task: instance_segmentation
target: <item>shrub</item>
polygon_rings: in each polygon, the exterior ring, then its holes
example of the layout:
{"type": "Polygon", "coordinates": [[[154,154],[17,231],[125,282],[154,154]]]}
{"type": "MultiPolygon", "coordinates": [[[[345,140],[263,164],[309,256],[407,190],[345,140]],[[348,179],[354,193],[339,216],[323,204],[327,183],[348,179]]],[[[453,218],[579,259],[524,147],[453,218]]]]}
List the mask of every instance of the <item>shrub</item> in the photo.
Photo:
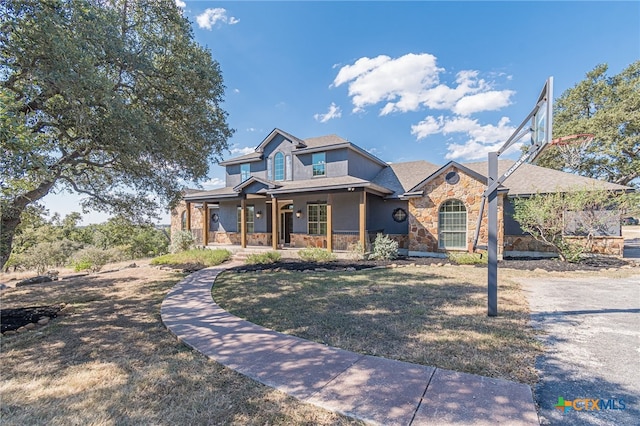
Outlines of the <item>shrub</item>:
{"type": "Polygon", "coordinates": [[[349,255],[349,258],[356,260],[364,260],[365,258],[365,250],[360,240],[355,243],[353,243],[348,246],[349,255]]]}
{"type": "Polygon", "coordinates": [[[39,275],[43,273],[49,268],[65,265],[71,254],[79,248],[81,244],[66,240],[61,241],[43,242],[38,244],[30,248],[17,257],[16,261],[22,266],[27,269],[35,269],[39,275]]]}
{"type": "Polygon", "coordinates": [[[281,254],[275,251],[271,251],[269,252],[252,254],[248,256],[245,262],[248,264],[271,264],[280,261],[281,257],[281,254]]]}
{"type": "Polygon", "coordinates": [[[156,265],[169,265],[192,264],[201,264],[206,267],[218,265],[231,258],[232,254],[229,250],[223,249],[217,249],[213,250],[207,249],[193,249],[191,250],[168,254],[152,259],[151,264],[156,265]]]}
{"type": "Polygon", "coordinates": [[[194,237],[190,231],[183,231],[179,230],[172,233],[171,238],[171,243],[169,247],[169,253],[176,253],[189,250],[193,248],[195,244],[194,237]]]}
{"type": "Polygon", "coordinates": [[[335,260],[336,258],[334,254],[324,249],[318,248],[313,248],[309,248],[303,249],[298,252],[299,257],[305,261],[314,262],[326,262],[335,260]]]}
{"type": "Polygon", "coordinates": [[[385,235],[378,233],[373,245],[373,249],[371,257],[378,260],[390,260],[394,259],[398,257],[398,242],[385,235]]]}
{"type": "Polygon", "coordinates": [[[72,266],[77,270],[89,270],[92,272],[96,272],[101,271],[102,267],[108,263],[122,260],[123,256],[122,252],[116,249],[103,249],[93,246],[88,246],[73,255],[72,266]]]}

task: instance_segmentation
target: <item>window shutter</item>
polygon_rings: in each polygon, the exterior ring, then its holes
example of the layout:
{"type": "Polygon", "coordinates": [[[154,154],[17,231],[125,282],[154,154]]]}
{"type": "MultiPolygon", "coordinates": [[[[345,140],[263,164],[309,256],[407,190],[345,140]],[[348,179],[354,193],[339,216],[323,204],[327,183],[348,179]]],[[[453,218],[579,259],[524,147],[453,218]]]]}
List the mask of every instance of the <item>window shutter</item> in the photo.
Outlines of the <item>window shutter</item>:
{"type": "Polygon", "coordinates": [[[266,160],[267,164],[267,180],[273,180],[272,173],[272,160],[271,158],[267,158],[266,160]]]}

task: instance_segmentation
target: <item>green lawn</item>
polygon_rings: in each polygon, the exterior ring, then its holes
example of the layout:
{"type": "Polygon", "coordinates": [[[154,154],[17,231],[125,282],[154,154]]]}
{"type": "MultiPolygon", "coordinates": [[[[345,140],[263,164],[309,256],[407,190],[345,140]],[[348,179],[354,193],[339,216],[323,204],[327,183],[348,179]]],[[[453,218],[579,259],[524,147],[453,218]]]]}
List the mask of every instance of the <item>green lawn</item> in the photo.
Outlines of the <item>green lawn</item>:
{"type": "Polygon", "coordinates": [[[240,317],[272,329],[355,352],[533,384],[537,379],[533,361],[542,348],[528,324],[528,307],[518,285],[506,279],[501,280],[499,295],[499,317],[489,318],[486,314],[486,269],[447,266],[443,267],[413,267],[345,272],[259,272],[247,273],[225,272],[218,277],[213,289],[213,297],[223,308],[240,317]]]}

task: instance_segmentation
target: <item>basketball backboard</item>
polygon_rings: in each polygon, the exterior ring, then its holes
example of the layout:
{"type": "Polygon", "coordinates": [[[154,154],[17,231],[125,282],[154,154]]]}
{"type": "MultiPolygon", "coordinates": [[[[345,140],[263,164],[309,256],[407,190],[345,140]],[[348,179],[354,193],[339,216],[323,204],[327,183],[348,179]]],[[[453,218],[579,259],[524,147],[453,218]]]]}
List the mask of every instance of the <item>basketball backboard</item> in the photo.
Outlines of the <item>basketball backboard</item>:
{"type": "Polygon", "coordinates": [[[549,76],[538,98],[531,120],[531,129],[532,133],[531,140],[531,147],[534,151],[527,159],[528,162],[533,162],[551,140],[552,136],[553,100],[552,101],[553,91],[553,78],[549,76]]]}

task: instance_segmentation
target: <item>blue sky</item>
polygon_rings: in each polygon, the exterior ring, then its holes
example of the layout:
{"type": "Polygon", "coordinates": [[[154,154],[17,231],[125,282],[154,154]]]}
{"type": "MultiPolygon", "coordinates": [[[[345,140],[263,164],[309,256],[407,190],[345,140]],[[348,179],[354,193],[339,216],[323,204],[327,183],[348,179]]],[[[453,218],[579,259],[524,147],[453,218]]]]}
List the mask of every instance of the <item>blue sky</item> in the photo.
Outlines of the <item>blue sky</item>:
{"type": "MultiPolygon", "coordinates": [[[[196,41],[208,48],[220,65],[226,87],[224,107],[229,114],[228,124],[237,131],[229,142],[228,158],[250,152],[276,127],[302,138],[336,134],[356,144],[389,163],[423,159],[440,165],[452,159],[460,162],[485,160],[487,152],[501,146],[530,111],[548,76],[554,76],[554,98],[584,79],[586,73],[602,62],[608,64],[612,76],[640,58],[640,2],[480,2],[377,2],[363,1],[341,2],[244,2],[176,1],[192,24],[196,41]]],[[[76,196],[62,194],[45,198],[48,209],[63,214],[79,209],[76,196]]],[[[224,168],[212,163],[205,189],[224,186],[224,168]]],[[[94,213],[84,215],[85,223],[102,222],[107,216],[94,213]]],[[[162,223],[168,223],[168,213],[164,213],[162,223]]]]}

